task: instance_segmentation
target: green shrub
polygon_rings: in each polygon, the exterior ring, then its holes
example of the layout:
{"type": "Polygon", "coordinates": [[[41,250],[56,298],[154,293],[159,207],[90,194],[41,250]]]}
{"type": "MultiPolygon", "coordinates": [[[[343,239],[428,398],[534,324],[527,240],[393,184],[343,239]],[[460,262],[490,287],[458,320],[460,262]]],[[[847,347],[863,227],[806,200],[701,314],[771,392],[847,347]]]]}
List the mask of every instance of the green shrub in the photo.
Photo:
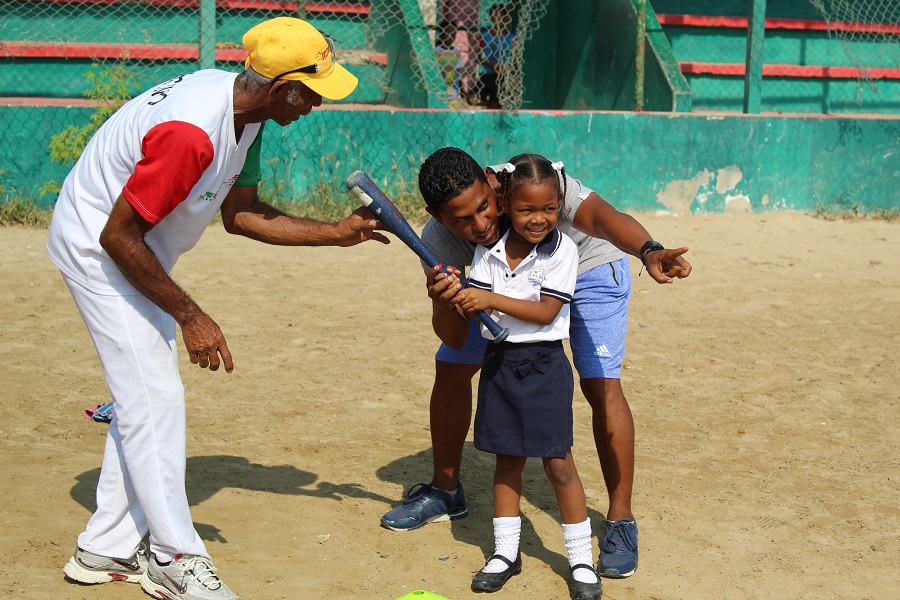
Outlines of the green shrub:
{"type": "Polygon", "coordinates": [[[0,226],[11,226],[15,225],[38,228],[44,228],[48,227],[52,216],[52,211],[36,206],[31,198],[23,199],[4,197],[0,199],[0,226]]]}
{"type": "Polygon", "coordinates": [[[77,161],[87,143],[103,123],[125,103],[132,98],[133,92],[137,91],[137,77],[125,67],[124,60],[110,65],[93,64],[91,70],[86,76],[90,84],[83,94],[85,98],[95,101],[97,107],[91,116],[88,123],[80,127],[72,125],[54,136],[50,143],[50,159],[62,165],[72,165],[77,161]]]}

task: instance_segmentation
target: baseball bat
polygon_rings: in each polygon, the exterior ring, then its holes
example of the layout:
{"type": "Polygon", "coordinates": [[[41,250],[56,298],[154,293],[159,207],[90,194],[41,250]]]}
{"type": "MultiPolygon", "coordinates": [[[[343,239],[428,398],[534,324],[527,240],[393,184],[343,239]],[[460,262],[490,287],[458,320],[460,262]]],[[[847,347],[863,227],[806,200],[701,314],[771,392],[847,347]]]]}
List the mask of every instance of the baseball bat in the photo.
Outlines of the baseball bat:
{"type": "MultiPolygon", "coordinates": [[[[394,204],[369,177],[365,172],[355,171],[346,179],[346,186],[374,215],[388,230],[394,234],[419,256],[427,265],[433,268],[441,263],[415,232],[394,204]]],[[[492,341],[497,344],[506,339],[509,333],[509,328],[503,328],[484,311],[476,311],[475,315],[488,329],[493,336],[492,341]]],[[[442,264],[438,272],[448,273],[442,264]]]]}

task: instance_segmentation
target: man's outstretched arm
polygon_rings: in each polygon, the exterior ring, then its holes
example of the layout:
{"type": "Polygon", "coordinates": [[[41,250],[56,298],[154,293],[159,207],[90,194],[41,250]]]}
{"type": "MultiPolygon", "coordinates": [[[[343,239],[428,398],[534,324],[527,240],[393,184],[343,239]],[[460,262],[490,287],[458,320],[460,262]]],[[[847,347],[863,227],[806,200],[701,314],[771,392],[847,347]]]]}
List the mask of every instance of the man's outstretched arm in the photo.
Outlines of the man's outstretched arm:
{"type": "Polygon", "coordinates": [[[390,243],[387,238],[375,229],[382,229],[377,220],[363,217],[364,208],[358,209],[342,220],[334,223],[326,223],[308,219],[290,216],[261,201],[258,196],[257,185],[251,186],[234,186],[222,204],[221,211],[224,227],[230,233],[240,235],[266,243],[277,245],[326,246],[352,246],[368,240],[376,240],[385,244],[390,243]]]}
{"type": "MultiPolygon", "coordinates": [[[[642,248],[646,242],[654,239],[647,230],[633,217],[616,209],[593,191],[579,206],[574,217],[575,228],[588,235],[605,239],[623,251],[639,258],[642,248]]],[[[644,254],[643,260],[651,277],[659,283],[672,283],[675,278],[686,278],[692,270],[690,263],[681,256],[689,250],[686,246],[675,249],[652,250],[644,254]]]]}

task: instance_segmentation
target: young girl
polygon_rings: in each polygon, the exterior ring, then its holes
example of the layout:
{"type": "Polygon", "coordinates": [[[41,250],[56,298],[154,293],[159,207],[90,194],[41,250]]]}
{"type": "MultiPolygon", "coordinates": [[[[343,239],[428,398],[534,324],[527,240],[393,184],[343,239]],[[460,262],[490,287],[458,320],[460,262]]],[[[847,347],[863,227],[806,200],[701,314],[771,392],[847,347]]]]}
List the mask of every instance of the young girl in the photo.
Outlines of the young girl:
{"type": "Polygon", "coordinates": [[[456,34],[456,28],[449,20],[439,23],[435,38],[435,56],[445,82],[448,96],[448,100],[455,100],[458,96],[458,75],[461,57],[460,51],[453,47],[456,34]]]}
{"type": "MultiPolygon", "coordinates": [[[[555,491],[563,523],[563,532],[570,565],[569,592],[574,600],[600,599],[602,586],[593,564],[590,527],[583,488],[570,451],[573,443],[572,403],[574,387],[572,369],[561,345],[569,330],[569,304],[575,289],[578,255],[576,244],[555,228],[564,191],[560,182],[565,180],[562,163],[552,163],[539,155],[527,154],[514,157],[509,163],[492,168],[501,184],[500,199],[508,218],[500,227],[509,227],[492,247],[477,246],[467,288],[460,306],[466,313],[487,309],[502,326],[511,329],[506,343],[488,345],[479,385],[475,427],[475,448],[497,454],[494,482],[494,514],[495,552],[471,582],[474,591],[494,592],[522,569],[519,551],[522,474],[528,456],[542,456],[545,471],[555,491]]],[[[483,326],[484,337],[491,336],[483,326]]]]}

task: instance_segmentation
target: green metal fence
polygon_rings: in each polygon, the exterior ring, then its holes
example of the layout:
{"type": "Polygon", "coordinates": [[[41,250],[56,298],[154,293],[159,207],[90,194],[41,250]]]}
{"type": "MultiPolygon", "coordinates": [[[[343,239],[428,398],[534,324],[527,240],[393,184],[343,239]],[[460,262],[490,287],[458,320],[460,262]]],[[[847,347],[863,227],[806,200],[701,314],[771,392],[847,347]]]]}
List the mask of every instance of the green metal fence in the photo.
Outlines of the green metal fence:
{"type": "Polygon", "coordinates": [[[887,0],[650,0],[691,89],[693,110],[795,113],[900,113],[900,1],[887,0]]]}

